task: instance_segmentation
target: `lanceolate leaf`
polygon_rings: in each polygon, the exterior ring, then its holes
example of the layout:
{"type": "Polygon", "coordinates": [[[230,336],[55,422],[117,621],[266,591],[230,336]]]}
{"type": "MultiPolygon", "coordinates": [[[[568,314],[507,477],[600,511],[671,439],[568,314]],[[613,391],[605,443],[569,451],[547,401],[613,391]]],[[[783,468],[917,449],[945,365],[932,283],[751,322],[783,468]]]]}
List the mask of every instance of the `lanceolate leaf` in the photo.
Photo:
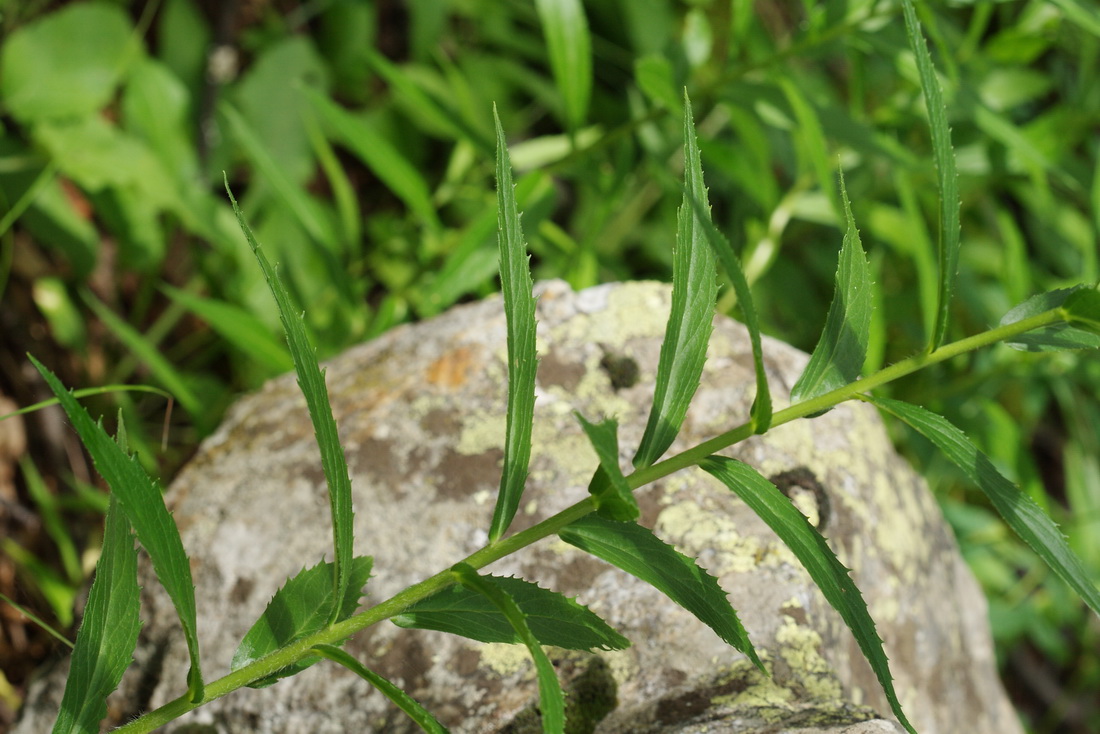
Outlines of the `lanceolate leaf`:
{"type": "Polygon", "coordinates": [[[106,519],[103,547],[72,655],[70,670],[53,734],[74,734],[99,731],[101,721],[106,715],[106,698],[116,688],[131,660],[139,632],[139,590],[136,573],[137,555],[129,522],[118,506],[117,496],[112,495],[106,519]]]}
{"type": "Polygon", "coordinates": [[[838,611],[852,632],[880,682],[895,715],[911,734],[916,734],[905,716],[893,687],[892,678],[881,640],[861,594],[849,575],[849,570],[843,566],[818,532],[784,495],[770,482],[746,464],[725,457],[712,456],[700,463],[700,467],[718,479],[741,498],[776,533],[798,558],[831,605],[838,611]]]}
{"type": "MultiPolygon", "coordinates": [[[[261,616],[246,634],[235,653],[231,663],[231,670],[237,670],[304,637],[324,629],[331,622],[341,621],[351,616],[357,609],[363,588],[369,578],[372,562],[371,557],[356,557],[352,562],[349,583],[338,605],[333,592],[333,563],[323,562],[299,572],[277,591],[261,616]]],[[[266,687],[285,677],[295,674],[317,662],[318,658],[312,656],[279,671],[273,675],[250,684],[254,688],[266,687]]]]}
{"type": "Polygon", "coordinates": [[[912,404],[883,398],[865,397],[868,401],[900,418],[930,440],[980,488],[1009,525],[1068,585],[1075,590],[1096,613],[1100,615],[1100,591],[1083,564],[1070,548],[1065,538],[1056,525],[1031,498],[1002,475],[983,452],[979,451],[960,430],[944,418],[912,404]]]}
{"type": "Polygon", "coordinates": [[[596,498],[598,511],[610,519],[625,521],[632,521],[638,519],[640,513],[636,500],[619,466],[619,447],[617,433],[617,422],[613,419],[607,419],[598,424],[589,423],[580,413],[574,413],[592,444],[599,458],[600,465],[589,486],[589,491],[596,498]]]}
{"type": "Polygon", "coordinates": [[[456,580],[464,586],[483,595],[491,601],[507,619],[520,639],[527,647],[534,661],[537,673],[543,731],[549,734],[562,734],[565,725],[564,696],[552,664],[528,626],[527,617],[507,591],[491,577],[479,575],[474,568],[464,563],[460,563],[451,568],[456,580]]]}
{"type": "Polygon", "coordinates": [[[585,122],[591,93],[592,77],[591,43],[588,26],[581,0],[536,0],[536,6],[545,35],[554,79],[562,97],[566,123],[570,131],[574,132],[585,122]]]}
{"type": "Polygon", "coordinates": [[[531,438],[534,410],[534,392],[537,363],[535,344],[535,301],[527,251],[513,188],[511,167],[502,127],[494,109],[497,139],[497,158],[496,163],[500,266],[500,271],[507,326],[508,383],[507,427],[501,483],[489,533],[490,542],[495,542],[505,533],[518,507],[526,481],[531,449],[531,438]]]}
{"type": "MultiPolygon", "coordinates": [[[[564,595],[540,587],[533,583],[517,578],[490,576],[492,580],[512,598],[526,616],[531,632],[541,644],[576,650],[615,650],[627,648],[631,643],[590,610],[564,595]]],[[[403,628],[433,629],[484,642],[517,643],[522,642],[504,615],[489,599],[477,592],[461,586],[451,586],[408,607],[403,613],[392,618],[393,622],[403,628]]]]}
{"type": "Polygon", "coordinates": [[[264,254],[247,224],[226,180],[226,189],[239,224],[261,268],[275,299],[284,328],[297,374],[299,385],[305,398],[320,450],[322,469],[327,481],[333,525],[335,560],[333,580],[336,598],[344,598],[348,592],[350,569],[353,553],[353,513],[350,476],[329,400],[323,371],[319,367],[314,350],[308,339],[302,314],[295,308],[285,287],[264,254]]]}
{"type": "Polygon", "coordinates": [[[673,287],[671,309],[659,358],[654,399],[645,431],[633,463],[636,468],[644,468],[655,462],[671,445],[679,431],[691,400],[699,384],[712,328],[717,290],[715,256],[707,242],[706,224],[711,221],[690,104],[685,97],[684,129],[685,149],[685,195],[678,213],[678,226],[673,254],[673,287]]]}
{"type": "Polygon", "coordinates": [[[929,346],[929,352],[937,347],[944,341],[949,321],[949,313],[958,267],[961,204],[956,167],[942,91],[911,0],[903,0],[902,5],[908,39],[915,56],[930,123],[933,152],[937,170],[940,199],[939,274],[939,298],[936,322],[929,346]]]}
{"type": "Polygon", "coordinates": [[[92,458],[96,468],[107,482],[153,564],[155,573],[171,599],[181,621],[190,656],[191,667],[188,676],[189,695],[192,702],[202,701],[204,691],[199,655],[194,589],[189,562],[177,528],[165,505],[160,487],[147,475],[138,462],[126,453],[87,412],[53,374],[36,360],[29,357],[57,397],[92,458]]]}
{"type": "Polygon", "coordinates": [[[448,730],[440,724],[436,718],[414,699],[387,679],[365,667],[362,663],[345,651],[333,645],[317,645],[311,649],[322,656],[344,666],[361,677],[383,693],[409,716],[417,725],[430,734],[445,734],[448,730]]]}
{"type": "Polygon", "coordinates": [[[1001,327],[1056,308],[1062,309],[1064,321],[1019,335],[1006,342],[1007,346],[1026,351],[1054,351],[1095,348],[1100,347],[1100,332],[1095,324],[1100,324],[1100,319],[1095,302],[1100,300],[1100,293],[1091,287],[1079,285],[1073,288],[1055,290],[1030,297],[1006,313],[1000,322],[1001,327]],[[1092,327],[1089,322],[1090,312],[1088,301],[1094,302],[1091,314],[1092,327]]]}
{"type": "Polygon", "coordinates": [[[870,268],[860,241],[843,181],[841,176],[841,193],[847,225],[840,254],[836,276],[834,296],[827,315],[823,332],[807,366],[791,391],[792,403],[817,397],[854,381],[859,377],[866,357],[872,309],[872,294],[870,268]]]}
{"type": "Polygon", "coordinates": [[[635,523],[616,522],[591,514],[565,527],[559,534],[562,540],[606,561],[652,585],[714,630],[723,640],[745,654],[763,671],[763,667],[737,615],[717,581],[692,560],[661,540],[649,530],[635,523]]]}

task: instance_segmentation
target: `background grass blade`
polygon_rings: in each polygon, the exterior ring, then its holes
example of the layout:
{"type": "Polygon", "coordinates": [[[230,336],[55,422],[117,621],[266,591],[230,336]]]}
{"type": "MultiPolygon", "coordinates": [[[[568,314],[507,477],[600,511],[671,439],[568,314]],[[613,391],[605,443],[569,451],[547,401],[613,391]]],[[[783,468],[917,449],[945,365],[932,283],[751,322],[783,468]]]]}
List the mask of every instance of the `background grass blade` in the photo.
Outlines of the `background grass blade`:
{"type": "Polygon", "coordinates": [[[741,622],[716,579],[704,570],[692,559],[678,552],[647,529],[637,524],[612,521],[595,514],[591,514],[565,527],[559,534],[562,540],[606,561],[655,587],[715,631],[723,640],[748,656],[759,669],[764,668],[741,622]]]}
{"type": "Polygon", "coordinates": [[[177,528],[165,505],[160,487],[147,475],[138,462],[126,453],[87,412],[63,386],[56,376],[34,359],[29,357],[57,397],[93,460],[95,467],[107,482],[152,561],[155,573],[171,599],[180,619],[190,656],[191,667],[187,677],[191,702],[201,702],[204,688],[201,671],[197,632],[195,596],[190,566],[177,528]]]}
{"type": "Polygon", "coordinates": [[[536,668],[540,698],[540,706],[543,729],[547,734],[562,734],[565,725],[564,698],[555,669],[528,626],[526,616],[510,595],[492,578],[479,575],[473,567],[461,562],[451,569],[458,583],[483,595],[491,601],[507,619],[532,656],[536,668]]]}
{"type": "MultiPolygon", "coordinates": [[[[225,187],[238,222],[258,262],[275,299],[297,373],[299,385],[305,398],[320,450],[322,467],[328,487],[333,526],[334,548],[334,582],[335,597],[343,599],[347,592],[353,557],[353,511],[350,479],[345,456],[339,441],[337,427],[332,412],[323,370],[319,368],[315,352],[307,336],[303,317],[292,304],[288,292],[264,254],[247,224],[226,180],[225,187]]],[[[339,610],[338,606],[332,609],[333,621],[339,610]]]]}
{"type": "Polygon", "coordinates": [[[983,491],[1006,523],[1100,616],[1100,591],[1081,561],[1073,552],[1063,535],[1050,517],[1027,495],[1002,475],[987,456],[976,448],[962,432],[943,417],[909,403],[884,398],[864,397],[867,401],[900,418],[931,441],[983,491]]]}
{"type": "Polygon", "coordinates": [[[827,314],[824,329],[808,364],[791,391],[791,402],[814,398],[859,379],[867,355],[872,309],[872,295],[870,266],[864,253],[841,175],[841,196],[846,222],[846,229],[837,267],[834,295],[827,314]]]}
{"type": "MultiPolygon", "coordinates": [[[[526,616],[529,627],[540,643],[573,650],[616,650],[628,648],[631,643],[589,609],[570,598],[519,578],[492,576],[493,582],[502,588],[515,602],[526,616]]],[[[400,627],[438,630],[484,642],[513,643],[522,642],[506,618],[492,602],[477,592],[457,584],[413,604],[390,620],[400,627]]]]}
{"type": "Polygon", "coordinates": [[[335,646],[326,644],[313,647],[314,652],[345,667],[361,677],[375,687],[392,701],[428,734],[445,734],[449,731],[440,724],[436,718],[414,699],[387,679],[365,667],[362,663],[345,651],[335,646]]]}
{"type": "Polygon", "coordinates": [[[843,566],[818,532],[784,495],[770,482],[746,464],[725,457],[711,456],[700,464],[701,468],[719,480],[740,497],[772,529],[797,557],[831,605],[841,614],[879,680],[895,715],[911,734],[917,734],[905,716],[893,687],[892,678],[881,640],[861,594],[849,575],[849,569],[843,566]]]}
{"type": "Polygon", "coordinates": [[[140,628],[139,612],[140,592],[137,580],[137,553],[129,522],[119,506],[117,497],[113,495],[106,519],[102,550],[72,655],[70,670],[53,734],[75,734],[100,731],[100,723],[106,716],[106,698],[118,685],[125,670],[130,664],[140,628]]]}
{"type": "Polygon", "coordinates": [[[940,211],[939,258],[939,299],[935,325],[928,348],[930,352],[943,343],[949,323],[949,315],[958,266],[960,239],[960,219],[961,201],[958,188],[958,178],[943,95],[912,1],[903,0],[902,4],[907,36],[916,61],[930,123],[933,152],[938,178],[940,211]]]}
{"type": "Polygon", "coordinates": [[[496,164],[500,267],[500,274],[507,325],[508,389],[507,427],[501,483],[489,533],[490,542],[495,542],[505,533],[517,510],[526,481],[531,450],[531,439],[534,411],[534,392],[537,361],[535,342],[535,301],[527,251],[521,224],[521,216],[515,199],[510,161],[502,127],[494,107],[497,142],[496,164]]]}
{"type": "Polygon", "coordinates": [[[707,241],[706,228],[710,214],[690,103],[685,96],[683,127],[685,158],[684,198],[678,213],[678,224],[673,255],[673,287],[671,309],[659,358],[654,399],[646,428],[633,461],[635,468],[643,468],[655,462],[671,445],[679,431],[691,400],[698,386],[711,333],[717,292],[715,255],[707,241]]]}
{"type": "Polygon", "coordinates": [[[553,76],[562,98],[566,126],[573,135],[585,122],[592,90],[592,76],[591,41],[587,22],[581,0],[536,0],[536,6],[546,39],[553,76]]]}
{"type": "Polygon", "coordinates": [[[600,465],[589,486],[589,492],[596,498],[598,511],[610,519],[628,522],[636,520],[640,513],[636,500],[621,470],[619,463],[619,447],[617,433],[618,423],[613,419],[607,419],[595,425],[589,422],[578,412],[574,413],[593,446],[600,461],[600,465]]]}

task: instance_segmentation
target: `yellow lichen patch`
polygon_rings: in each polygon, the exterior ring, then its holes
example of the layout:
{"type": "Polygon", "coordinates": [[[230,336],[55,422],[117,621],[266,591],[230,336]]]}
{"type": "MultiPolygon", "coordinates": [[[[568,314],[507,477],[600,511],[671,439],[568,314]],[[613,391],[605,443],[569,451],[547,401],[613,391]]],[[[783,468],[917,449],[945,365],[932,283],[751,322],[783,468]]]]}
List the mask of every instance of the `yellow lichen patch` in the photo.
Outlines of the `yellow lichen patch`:
{"type": "Polygon", "coordinates": [[[799,625],[791,617],[784,617],[783,623],[776,633],[776,640],[780,647],[779,654],[789,667],[795,680],[801,685],[814,700],[823,701],[839,700],[842,692],[840,684],[833,669],[821,654],[822,639],[819,633],[811,628],[799,625]]]}
{"type": "Polygon", "coordinates": [[[518,645],[502,643],[487,643],[479,647],[482,664],[502,678],[526,671],[527,677],[533,677],[534,673],[527,648],[522,645],[518,645]]]}
{"type": "Polygon", "coordinates": [[[720,575],[733,572],[745,573],[750,571],[762,562],[767,555],[759,539],[751,536],[744,536],[736,530],[735,524],[731,518],[706,509],[692,501],[681,501],[662,510],[656,521],[656,530],[690,555],[707,554],[707,566],[711,572],[720,575]]]}
{"type": "Polygon", "coordinates": [[[553,339],[574,343],[583,342],[598,343],[610,347],[619,346],[633,338],[654,336],[663,333],[667,321],[670,300],[667,286],[655,282],[632,284],[631,288],[615,289],[609,293],[606,308],[595,318],[574,317],[552,331],[553,339]]]}

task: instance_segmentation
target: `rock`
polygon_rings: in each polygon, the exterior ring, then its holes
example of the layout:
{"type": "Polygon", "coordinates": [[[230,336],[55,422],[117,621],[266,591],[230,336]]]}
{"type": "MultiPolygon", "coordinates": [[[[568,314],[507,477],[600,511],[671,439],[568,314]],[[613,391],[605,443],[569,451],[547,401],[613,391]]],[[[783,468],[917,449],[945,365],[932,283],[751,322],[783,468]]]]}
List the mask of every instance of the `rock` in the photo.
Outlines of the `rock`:
{"type": "MultiPolygon", "coordinates": [[[[497,575],[515,574],[579,599],[634,642],[633,648],[599,655],[558,652],[553,656],[567,685],[580,732],[894,732],[889,705],[853,638],[787,548],[734,495],[698,469],[677,473],[637,492],[643,523],[716,574],[773,674],[769,680],[696,619],[647,585],[552,538],[488,568],[497,575]]],[[[876,412],[864,404],[845,404],[817,419],[792,423],[739,444],[729,451],[787,488],[852,572],[885,641],[899,698],[922,734],[1012,734],[1021,730],[996,676],[984,601],[925,483],[895,454],[876,412]]],[[[506,404],[505,325],[501,301],[496,297],[390,333],[331,361],[326,376],[354,482],[357,551],[376,558],[364,603],[371,606],[483,546],[499,478],[506,404]]],[[[311,426],[293,376],[284,376],[240,401],[171,486],[168,496],[193,566],[207,681],[226,673],[236,645],[285,578],[325,557],[331,545],[328,504],[311,426]]],[[[624,467],[644,429],[669,302],[669,287],[653,283],[614,284],[573,293],[561,282],[540,285],[538,344],[540,357],[531,479],[514,526],[527,527],[581,499],[597,462],[573,415],[619,417],[624,467]]],[[[345,649],[413,694],[455,732],[528,731],[537,726],[535,681],[523,647],[479,644],[439,633],[400,629],[386,621],[355,636],[345,649]]],[[[203,706],[163,731],[278,733],[416,730],[408,719],[364,681],[326,661],[268,689],[240,691],[203,706]]],[[[143,629],[136,661],[110,707],[119,721],[183,694],[187,659],[174,611],[147,568],[144,572],[143,629]]],[[[725,317],[717,319],[703,381],[674,450],[695,444],[745,421],[755,388],[746,329],[725,317]]],[[[763,345],[777,409],[782,408],[807,356],[768,338],[763,345]]],[[[21,733],[45,731],[63,686],[58,672],[36,687],[21,733]]]]}

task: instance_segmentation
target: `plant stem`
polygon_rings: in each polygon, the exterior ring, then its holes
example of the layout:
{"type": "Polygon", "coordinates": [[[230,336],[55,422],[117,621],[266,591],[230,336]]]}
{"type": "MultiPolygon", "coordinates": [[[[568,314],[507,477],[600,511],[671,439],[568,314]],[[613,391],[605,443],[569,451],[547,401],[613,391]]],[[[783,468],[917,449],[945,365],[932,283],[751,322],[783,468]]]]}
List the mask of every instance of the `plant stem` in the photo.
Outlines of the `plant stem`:
{"type": "MultiPolygon", "coordinates": [[[[309,649],[318,644],[338,644],[360,630],[401,613],[405,608],[456,582],[448,568],[408,588],[367,610],[296,642],[206,685],[206,696],[203,703],[219,698],[254,681],[265,678],[313,653],[309,649]]],[[[889,366],[872,375],[817,397],[790,406],[774,414],[771,428],[820,412],[926,367],[1009,338],[1063,320],[1060,308],[1052,310],[948,344],[930,352],[918,354],[889,366]]],[[[553,534],[596,509],[595,503],[590,496],[533,526],[484,547],[465,558],[464,562],[477,570],[553,534]]],[[[710,455],[752,436],[751,424],[745,423],[669,458],[633,473],[626,478],[631,488],[636,489],[678,471],[695,465],[710,455]]],[[[145,734],[202,705],[191,703],[186,694],[115,730],[119,734],[145,734]]]]}

